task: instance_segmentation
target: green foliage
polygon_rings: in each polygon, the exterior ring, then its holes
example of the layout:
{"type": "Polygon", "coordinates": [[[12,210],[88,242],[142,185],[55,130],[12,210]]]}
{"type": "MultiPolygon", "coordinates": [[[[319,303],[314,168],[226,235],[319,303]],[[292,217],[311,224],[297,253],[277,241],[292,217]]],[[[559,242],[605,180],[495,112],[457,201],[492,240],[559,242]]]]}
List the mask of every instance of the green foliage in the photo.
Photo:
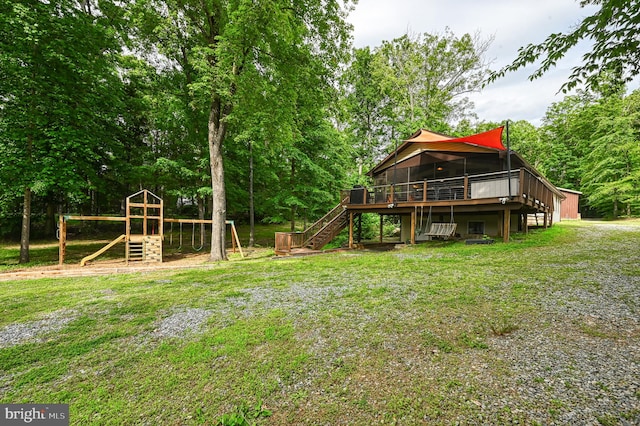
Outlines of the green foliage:
{"type": "Polygon", "coordinates": [[[375,165],[376,161],[382,156],[388,142],[385,122],[389,119],[385,116],[390,112],[384,107],[385,97],[381,90],[380,73],[375,72],[374,64],[375,54],[368,47],[360,49],[354,49],[352,56],[352,61],[349,67],[342,76],[342,81],[344,105],[343,119],[347,124],[347,134],[349,138],[349,144],[353,147],[358,176],[361,176],[375,165]]]}
{"type": "MultiPolygon", "coordinates": [[[[348,34],[341,1],[310,1],[295,7],[286,2],[256,2],[243,0],[206,3],[195,1],[180,2],[164,1],[150,3],[137,1],[139,29],[148,43],[178,65],[175,70],[181,77],[182,87],[174,92],[180,99],[178,110],[188,127],[202,126],[199,142],[207,135],[215,223],[219,225],[220,213],[226,210],[215,205],[225,205],[231,215],[245,214],[248,206],[248,154],[245,149],[251,144],[259,158],[255,163],[267,169],[256,174],[258,211],[263,214],[267,212],[280,219],[290,216],[282,212],[290,209],[292,221],[296,216],[296,209],[325,210],[337,196],[316,185],[314,194],[305,187],[310,181],[327,182],[330,175],[340,183],[340,171],[330,167],[341,163],[335,155],[318,156],[315,149],[331,147],[325,143],[329,137],[336,140],[328,129],[330,112],[327,106],[331,100],[336,70],[345,58],[348,34]],[[206,118],[187,114],[189,108],[206,112],[206,118]],[[304,173],[305,181],[297,178],[296,167],[304,173]],[[291,173],[281,173],[281,167],[287,170],[287,161],[291,166],[291,173]],[[158,14],[157,9],[166,10],[166,14],[158,14]],[[266,205],[270,200],[276,206],[266,205]]],[[[204,175],[198,171],[199,180],[187,181],[185,186],[200,187],[205,182],[204,175]]],[[[177,164],[193,170],[193,161],[184,156],[177,164]]],[[[186,144],[186,148],[199,146],[194,140],[186,144]]]]}
{"type": "Polygon", "coordinates": [[[583,190],[588,196],[589,204],[600,212],[616,218],[624,206],[628,215],[640,208],[640,188],[638,184],[640,177],[640,145],[639,141],[640,133],[640,91],[624,99],[614,96],[604,99],[594,106],[596,127],[589,145],[590,150],[582,162],[583,190]]]}
{"type": "Polygon", "coordinates": [[[494,81],[510,72],[540,61],[540,67],[528,78],[532,80],[540,77],[550,69],[556,66],[559,60],[565,56],[567,52],[583,40],[592,40],[593,44],[590,49],[583,57],[583,63],[573,68],[567,82],[563,83],[562,90],[567,92],[583,84],[592,89],[598,89],[604,81],[612,77],[619,83],[629,82],[640,73],[640,42],[637,36],[637,29],[640,18],[640,6],[637,0],[626,1],[604,0],[581,0],[581,8],[592,5],[600,8],[594,13],[584,18],[581,23],[567,33],[555,33],[550,35],[540,44],[529,44],[519,50],[518,56],[513,63],[491,74],[489,81],[494,81]]]}
{"type": "Polygon", "coordinates": [[[593,132],[594,123],[590,111],[587,107],[594,101],[594,96],[582,92],[577,95],[567,97],[561,102],[553,104],[547,111],[544,120],[544,124],[540,131],[547,146],[546,152],[548,155],[542,159],[541,170],[545,176],[558,186],[579,190],[581,183],[580,164],[587,151],[587,144],[593,132]]]}
{"type": "Polygon", "coordinates": [[[119,134],[118,119],[123,103],[123,86],[116,69],[119,50],[119,42],[112,27],[119,23],[118,15],[112,13],[109,2],[100,2],[106,8],[94,16],[91,11],[72,1],[46,2],[23,0],[0,3],[0,86],[2,115],[0,119],[0,173],[2,205],[0,213],[9,212],[27,188],[39,199],[49,203],[69,201],[84,202],[89,192],[98,188],[105,182],[104,175],[114,164],[114,155],[121,151],[118,139],[113,136],[119,134]]]}
{"type": "Polygon", "coordinates": [[[479,35],[465,34],[458,38],[447,28],[443,34],[405,35],[390,41],[385,41],[371,52],[369,48],[355,50],[351,65],[344,76],[345,108],[348,135],[355,147],[356,161],[360,174],[379,160],[380,155],[393,149],[393,142],[410,137],[417,129],[424,128],[444,132],[450,131],[453,122],[472,116],[470,103],[465,94],[479,89],[488,72],[487,64],[483,57],[491,41],[481,39],[479,35]]]}
{"type": "Polygon", "coordinates": [[[640,135],[639,102],[640,96],[637,91],[625,97],[614,91],[598,96],[583,93],[565,98],[562,102],[553,105],[547,112],[544,124],[540,131],[547,142],[547,148],[541,148],[547,154],[540,164],[540,168],[552,182],[559,186],[584,192],[583,202],[596,214],[615,217],[622,213],[628,215],[637,214],[640,207],[640,190],[636,184],[640,167],[640,155],[638,142],[640,135]]]}

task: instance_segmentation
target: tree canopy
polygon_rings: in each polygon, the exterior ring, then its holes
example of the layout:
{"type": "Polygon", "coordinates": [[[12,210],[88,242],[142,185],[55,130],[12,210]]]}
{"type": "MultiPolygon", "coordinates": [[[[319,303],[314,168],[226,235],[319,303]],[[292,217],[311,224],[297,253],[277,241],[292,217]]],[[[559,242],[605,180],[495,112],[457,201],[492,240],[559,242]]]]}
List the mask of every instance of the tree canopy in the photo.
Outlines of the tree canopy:
{"type": "Polygon", "coordinates": [[[370,167],[380,155],[394,146],[394,142],[408,137],[419,128],[428,128],[435,131],[450,132],[457,121],[474,117],[473,106],[466,95],[479,90],[489,71],[487,61],[484,57],[492,39],[484,39],[478,34],[457,36],[447,29],[441,34],[407,34],[390,41],[383,41],[381,45],[372,50],[368,48],[356,49],[353,53],[351,64],[343,76],[347,131],[355,148],[360,172],[363,166],[370,167]]]}
{"type": "Polygon", "coordinates": [[[123,85],[116,72],[117,55],[120,48],[112,33],[115,18],[104,13],[94,16],[91,9],[74,1],[43,2],[35,0],[25,0],[17,2],[1,2],[0,7],[0,87],[2,115],[0,119],[0,178],[3,183],[1,191],[9,198],[23,196],[23,241],[20,260],[29,261],[28,248],[32,193],[47,198],[62,193],[71,198],[86,198],[86,188],[98,188],[103,181],[102,176],[112,162],[114,153],[118,151],[117,122],[121,106],[123,85]]]}
{"type": "MultiPolygon", "coordinates": [[[[216,225],[212,230],[211,260],[225,259],[225,219],[229,216],[238,221],[290,222],[293,230],[302,222],[315,220],[338,202],[341,189],[368,182],[365,173],[398,142],[422,127],[458,136],[484,131],[505,123],[490,123],[477,116],[467,95],[480,89],[489,72],[485,54],[492,39],[475,34],[405,34],[377,45],[352,50],[346,16],[354,1],[326,0],[203,0],[74,1],[0,0],[0,237],[21,238],[21,261],[28,261],[32,228],[38,236],[53,237],[54,213],[120,214],[124,197],[144,187],[164,198],[167,215],[211,217],[216,225]]],[[[616,40],[612,53],[594,51],[587,59],[608,60],[591,91],[580,91],[549,107],[542,126],[538,128],[524,121],[511,123],[511,145],[555,184],[582,191],[587,212],[600,215],[639,214],[638,92],[626,96],[623,81],[637,71],[637,50],[623,58],[621,50],[635,46],[637,35],[623,41],[639,12],[625,2],[593,2],[602,8],[582,31],[603,31],[616,40]]],[[[572,37],[556,35],[546,48],[566,46],[582,32],[572,37]]],[[[543,56],[545,47],[531,47],[522,59],[543,56]]],[[[556,51],[549,57],[555,62],[566,50],[556,51]]],[[[510,70],[506,68],[492,75],[494,79],[510,70]]]]}
{"type": "Polygon", "coordinates": [[[540,44],[529,44],[519,49],[518,55],[512,64],[492,73],[488,81],[494,81],[509,72],[517,70],[531,64],[539,63],[539,67],[529,76],[532,80],[540,77],[552,68],[574,47],[583,40],[591,41],[593,45],[583,57],[582,63],[572,68],[572,72],[561,88],[565,93],[584,84],[588,88],[596,88],[611,75],[622,84],[627,83],[640,73],[640,34],[637,30],[640,26],[640,2],[636,0],[581,0],[581,7],[592,5],[600,7],[595,13],[583,19],[581,23],[567,33],[552,33],[540,44]]]}

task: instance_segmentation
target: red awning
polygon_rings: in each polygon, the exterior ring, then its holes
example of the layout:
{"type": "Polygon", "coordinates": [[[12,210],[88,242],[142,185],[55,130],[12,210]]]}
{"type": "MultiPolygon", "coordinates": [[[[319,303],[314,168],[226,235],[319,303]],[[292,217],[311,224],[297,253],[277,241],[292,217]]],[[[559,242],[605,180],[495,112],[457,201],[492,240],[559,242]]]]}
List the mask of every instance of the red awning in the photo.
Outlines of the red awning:
{"type": "Polygon", "coordinates": [[[447,140],[442,142],[451,143],[456,143],[454,142],[464,143],[496,149],[504,151],[507,149],[502,142],[502,133],[505,126],[501,126],[497,128],[486,132],[473,135],[457,138],[447,140]]]}
{"type": "Polygon", "coordinates": [[[423,129],[419,130],[409,139],[404,141],[397,151],[390,154],[367,174],[374,174],[392,165],[396,162],[400,162],[426,151],[457,153],[489,153],[497,151],[506,151],[505,147],[502,143],[502,133],[505,126],[502,126],[486,132],[468,136],[456,138],[423,129]]]}

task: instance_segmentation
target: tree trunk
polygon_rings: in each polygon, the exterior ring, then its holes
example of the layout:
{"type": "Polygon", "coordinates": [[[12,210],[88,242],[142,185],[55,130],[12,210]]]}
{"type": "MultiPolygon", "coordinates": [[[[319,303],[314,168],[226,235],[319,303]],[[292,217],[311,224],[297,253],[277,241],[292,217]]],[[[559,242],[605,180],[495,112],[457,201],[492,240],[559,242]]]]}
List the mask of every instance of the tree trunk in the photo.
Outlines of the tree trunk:
{"type": "Polygon", "coordinates": [[[221,119],[221,103],[219,98],[214,97],[211,106],[208,124],[208,139],[210,158],[212,193],[212,228],[210,260],[215,261],[227,260],[225,244],[226,224],[226,196],[224,182],[224,172],[222,154],[222,144],[226,129],[226,124],[221,119]]]}
{"type": "Polygon", "coordinates": [[[291,208],[291,224],[290,228],[291,232],[295,232],[296,222],[296,216],[297,206],[295,205],[294,204],[291,208]]]}
{"type": "Polygon", "coordinates": [[[248,246],[253,248],[255,241],[255,237],[254,196],[254,171],[252,142],[249,140],[249,211],[250,233],[249,241],[248,246]]]}
{"type": "Polygon", "coordinates": [[[30,226],[31,204],[31,189],[27,187],[24,192],[23,210],[22,225],[21,234],[20,257],[19,263],[28,263],[30,260],[29,250],[30,238],[30,226]]]}
{"type": "Polygon", "coordinates": [[[48,200],[46,204],[46,215],[45,230],[45,234],[47,237],[55,235],[56,224],[55,215],[55,206],[53,200],[48,200]]]}

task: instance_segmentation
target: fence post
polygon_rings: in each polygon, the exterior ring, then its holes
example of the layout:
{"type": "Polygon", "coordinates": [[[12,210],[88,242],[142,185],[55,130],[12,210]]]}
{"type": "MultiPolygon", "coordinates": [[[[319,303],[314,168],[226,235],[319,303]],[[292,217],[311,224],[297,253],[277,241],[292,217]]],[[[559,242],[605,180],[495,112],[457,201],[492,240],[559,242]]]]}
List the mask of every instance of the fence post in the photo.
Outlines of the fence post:
{"type": "Polygon", "coordinates": [[[354,240],[353,235],[354,214],[353,212],[349,212],[349,248],[352,249],[353,247],[354,240]]]}
{"type": "Polygon", "coordinates": [[[463,193],[463,199],[466,200],[468,199],[468,190],[469,180],[468,175],[469,174],[465,173],[464,177],[463,186],[464,195],[463,193]]]}
{"type": "Polygon", "coordinates": [[[425,178],[423,182],[423,197],[422,201],[425,202],[427,201],[427,179],[425,178]]]}

